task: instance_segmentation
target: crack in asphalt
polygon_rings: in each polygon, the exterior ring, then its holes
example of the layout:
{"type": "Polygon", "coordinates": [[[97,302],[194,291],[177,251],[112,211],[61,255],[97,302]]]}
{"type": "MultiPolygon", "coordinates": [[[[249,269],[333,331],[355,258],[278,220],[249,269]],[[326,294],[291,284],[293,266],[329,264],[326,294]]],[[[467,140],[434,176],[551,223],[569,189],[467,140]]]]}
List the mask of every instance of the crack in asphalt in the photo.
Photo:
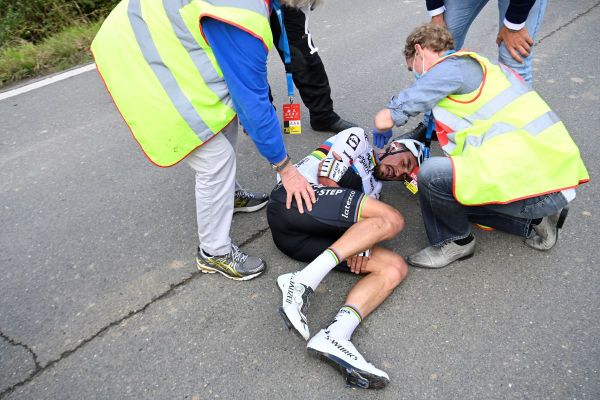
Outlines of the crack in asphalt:
{"type": "MultiPolygon", "coordinates": [[[[132,310],[128,314],[117,320],[110,323],[88,338],[83,340],[75,347],[60,354],[59,357],[49,362],[43,368],[39,363],[36,354],[26,345],[13,340],[0,331],[0,336],[12,344],[17,346],[21,346],[30,352],[33,356],[36,368],[27,378],[11,386],[0,393],[0,400],[11,393],[17,388],[30,382],[42,373],[73,354],[95,339],[100,337],[112,328],[119,325],[126,320],[134,316],[145,312],[150,306],[159,301],[163,300],[172,296],[176,290],[184,286],[200,275],[202,275],[200,271],[196,270],[188,277],[177,283],[170,284],[169,288],[162,293],[152,299],[147,303],[136,310],[132,310]]],[[[242,247],[263,236],[269,229],[268,227],[257,231],[238,246],[242,247]]]]}
{"type": "Polygon", "coordinates": [[[537,40],[536,45],[541,43],[544,40],[552,36],[559,31],[575,22],[575,21],[588,14],[592,11],[597,7],[600,6],[600,1],[587,10],[581,13],[577,14],[570,20],[565,23],[544,36],[537,40]]]}
{"type": "Polygon", "coordinates": [[[36,353],[27,345],[23,343],[15,341],[7,335],[3,333],[1,329],[0,330],[0,338],[1,338],[7,341],[10,345],[21,347],[31,354],[32,357],[35,365],[35,370],[37,370],[41,368],[36,353]]]}

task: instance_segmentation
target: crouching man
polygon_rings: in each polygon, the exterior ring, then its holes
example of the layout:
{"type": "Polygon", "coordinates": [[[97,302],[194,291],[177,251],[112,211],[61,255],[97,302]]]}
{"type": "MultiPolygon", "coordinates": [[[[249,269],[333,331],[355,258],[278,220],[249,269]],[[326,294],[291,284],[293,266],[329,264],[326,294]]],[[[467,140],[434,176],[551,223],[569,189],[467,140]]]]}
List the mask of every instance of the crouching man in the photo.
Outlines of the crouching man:
{"type": "Polygon", "coordinates": [[[418,176],[420,208],[430,245],[406,259],[411,265],[427,268],[441,268],[455,261],[472,256],[475,251],[475,238],[471,231],[471,222],[524,237],[526,246],[543,251],[549,250],[557,243],[558,231],[563,226],[570,203],[575,197],[575,188],[589,180],[589,175],[576,145],[561,120],[535,91],[531,90],[514,71],[503,65],[497,65],[476,53],[464,51],[453,52],[454,43],[449,31],[435,24],[426,24],[417,28],[408,36],[404,50],[407,65],[417,79],[415,83],[392,98],[388,106],[376,115],[374,138],[391,136],[390,128],[405,124],[410,116],[432,109],[439,144],[447,157],[432,157],[424,162],[418,176]]]}
{"type": "Polygon", "coordinates": [[[283,296],[280,313],[289,328],[295,330],[307,341],[310,337],[306,316],[310,298],[324,277],[333,269],[363,275],[347,296],[345,302],[329,326],[319,331],[307,344],[308,350],[340,368],[349,384],[364,388],[383,388],[389,381],[388,375],[365,360],[350,340],[355,328],[388,297],[407,275],[407,265],[401,256],[376,244],[394,237],[403,229],[404,221],[402,215],[394,208],[378,200],[382,185],[381,180],[403,180],[422,160],[421,143],[410,140],[394,142],[379,159],[361,128],[350,128],[330,138],[316,150],[296,164],[299,171],[314,187],[317,199],[311,211],[301,213],[294,205],[286,204],[286,191],[282,185],[277,185],[271,194],[266,211],[274,242],[281,251],[292,258],[309,263],[303,270],[278,276],[277,282],[283,296]]]}

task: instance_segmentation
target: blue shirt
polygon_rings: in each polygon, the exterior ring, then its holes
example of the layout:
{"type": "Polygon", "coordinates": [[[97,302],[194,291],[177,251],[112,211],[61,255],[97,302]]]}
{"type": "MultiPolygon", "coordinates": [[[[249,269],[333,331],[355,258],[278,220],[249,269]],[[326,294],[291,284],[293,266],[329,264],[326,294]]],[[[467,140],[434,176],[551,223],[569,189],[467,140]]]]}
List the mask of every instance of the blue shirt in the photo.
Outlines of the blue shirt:
{"type": "Polygon", "coordinates": [[[483,72],[479,63],[470,57],[452,57],[434,66],[413,83],[410,87],[404,90],[397,95],[392,97],[387,106],[390,110],[392,118],[396,126],[401,126],[407,123],[409,117],[430,111],[434,106],[449,95],[470,93],[479,87],[483,79],[483,72]]]}
{"type": "Polygon", "coordinates": [[[236,112],[242,125],[255,144],[259,152],[271,163],[277,163],[285,159],[286,153],[281,127],[273,106],[269,98],[269,86],[267,78],[267,59],[268,51],[261,40],[238,28],[226,23],[210,18],[202,18],[202,26],[204,34],[215,55],[229,89],[236,112]]]}

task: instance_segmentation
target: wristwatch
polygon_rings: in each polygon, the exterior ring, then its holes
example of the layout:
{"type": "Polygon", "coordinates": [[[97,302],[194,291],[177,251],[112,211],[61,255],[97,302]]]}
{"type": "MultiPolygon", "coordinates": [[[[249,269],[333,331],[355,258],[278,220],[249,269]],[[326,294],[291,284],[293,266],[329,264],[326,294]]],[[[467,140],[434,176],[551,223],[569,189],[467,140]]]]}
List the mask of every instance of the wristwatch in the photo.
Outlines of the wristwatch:
{"type": "Polygon", "coordinates": [[[286,154],[286,155],[283,161],[278,164],[271,164],[271,167],[278,173],[282,171],[291,161],[290,157],[286,154]]]}

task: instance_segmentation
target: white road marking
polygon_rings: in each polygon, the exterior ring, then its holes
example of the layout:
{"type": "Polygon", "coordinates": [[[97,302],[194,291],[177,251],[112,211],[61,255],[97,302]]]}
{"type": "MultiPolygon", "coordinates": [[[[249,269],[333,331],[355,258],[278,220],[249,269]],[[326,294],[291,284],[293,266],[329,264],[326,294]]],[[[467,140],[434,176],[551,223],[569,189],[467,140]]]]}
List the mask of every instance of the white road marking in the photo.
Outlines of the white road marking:
{"type": "Polygon", "coordinates": [[[95,69],[96,67],[94,63],[61,73],[21,87],[15,89],[0,93],[0,101],[9,98],[46,86],[51,84],[95,69]]]}

